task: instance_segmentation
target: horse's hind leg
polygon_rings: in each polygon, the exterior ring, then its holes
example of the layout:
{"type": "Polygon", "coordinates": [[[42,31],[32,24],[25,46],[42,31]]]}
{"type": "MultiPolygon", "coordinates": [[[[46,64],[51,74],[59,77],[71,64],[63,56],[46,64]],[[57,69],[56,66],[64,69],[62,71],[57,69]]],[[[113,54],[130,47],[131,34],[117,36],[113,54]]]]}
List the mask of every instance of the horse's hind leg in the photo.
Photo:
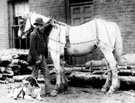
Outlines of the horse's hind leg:
{"type": "Polygon", "coordinates": [[[110,80],[112,80],[111,85],[109,89],[108,93],[112,93],[117,89],[119,85],[118,76],[116,65],[117,63],[115,59],[111,49],[109,49],[101,48],[101,50],[103,53],[105,57],[109,64],[110,70],[107,70],[112,73],[108,73],[108,77],[104,86],[102,87],[108,87],[108,85],[110,82],[110,80]],[[112,75],[112,76],[109,75],[113,74],[112,75]]]}
{"type": "Polygon", "coordinates": [[[110,70],[110,67],[108,70],[108,73],[106,81],[101,90],[101,92],[107,92],[111,85],[112,81],[111,82],[112,74],[110,70]]]}

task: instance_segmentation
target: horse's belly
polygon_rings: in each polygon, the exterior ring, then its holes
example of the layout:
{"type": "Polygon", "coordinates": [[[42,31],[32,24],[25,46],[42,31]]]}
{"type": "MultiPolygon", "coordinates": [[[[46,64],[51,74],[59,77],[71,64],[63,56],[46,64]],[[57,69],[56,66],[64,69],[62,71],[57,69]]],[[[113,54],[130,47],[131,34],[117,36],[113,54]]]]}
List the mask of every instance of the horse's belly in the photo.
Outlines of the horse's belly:
{"type": "Polygon", "coordinates": [[[90,44],[86,44],[84,45],[74,45],[70,46],[70,48],[68,50],[68,54],[71,55],[78,56],[82,56],[87,54],[94,50],[96,46],[94,44],[88,45],[90,44]]]}

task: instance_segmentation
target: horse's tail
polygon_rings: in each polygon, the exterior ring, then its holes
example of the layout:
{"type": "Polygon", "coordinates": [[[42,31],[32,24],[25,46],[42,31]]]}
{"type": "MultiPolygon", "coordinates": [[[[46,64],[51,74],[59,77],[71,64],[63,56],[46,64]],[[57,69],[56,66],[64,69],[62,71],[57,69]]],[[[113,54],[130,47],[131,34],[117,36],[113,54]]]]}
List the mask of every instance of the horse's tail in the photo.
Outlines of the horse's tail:
{"type": "Polygon", "coordinates": [[[114,48],[114,54],[118,64],[121,64],[121,58],[123,51],[123,46],[122,37],[120,29],[118,25],[116,25],[116,32],[117,34],[115,43],[114,48]]]}

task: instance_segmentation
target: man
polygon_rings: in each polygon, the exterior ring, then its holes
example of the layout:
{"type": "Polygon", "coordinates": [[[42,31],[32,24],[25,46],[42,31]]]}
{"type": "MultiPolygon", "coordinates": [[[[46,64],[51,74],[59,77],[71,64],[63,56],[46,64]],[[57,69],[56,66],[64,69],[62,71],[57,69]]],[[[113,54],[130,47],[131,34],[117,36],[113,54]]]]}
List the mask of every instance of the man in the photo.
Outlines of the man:
{"type": "Polygon", "coordinates": [[[28,62],[31,62],[33,66],[32,75],[33,76],[36,78],[38,78],[38,72],[40,68],[43,73],[45,81],[45,93],[46,91],[45,95],[47,94],[52,96],[56,96],[57,92],[54,90],[52,90],[50,80],[50,74],[47,66],[46,59],[48,55],[47,41],[47,37],[44,32],[44,27],[45,29],[44,25],[43,20],[42,18],[37,18],[35,21],[34,26],[35,24],[35,28],[33,32],[31,33],[30,38],[30,49],[28,58],[28,62]],[[29,57],[31,58],[29,61],[29,57]]]}

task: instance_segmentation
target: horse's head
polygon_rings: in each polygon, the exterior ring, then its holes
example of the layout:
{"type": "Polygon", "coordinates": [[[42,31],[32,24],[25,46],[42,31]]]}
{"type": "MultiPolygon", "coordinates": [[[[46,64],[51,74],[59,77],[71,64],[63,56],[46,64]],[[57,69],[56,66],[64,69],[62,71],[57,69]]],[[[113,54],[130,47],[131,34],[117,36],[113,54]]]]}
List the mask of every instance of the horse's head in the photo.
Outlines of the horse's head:
{"type": "Polygon", "coordinates": [[[19,22],[18,36],[19,37],[20,37],[24,38],[28,36],[29,33],[30,35],[31,30],[32,32],[35,26],[34,24],[37,17],[41,17],[43,20],[45,29],[45,33],[46,31],[49,36],[48,32],[49,33],[53,26],[52,27],[53,19],[52,18],[48,18],[44,16],[38,14],[32,13],[28,13],[30,14],[26,14],[28,15],[23,18],[20,18],[22,22],[20,24],[19,22]]]}
{"type": "Polygon", "coordinates": [[[19,23],[18,36],[18,37],[25,38],[29,35],[27,34],[31,34],[30,33],[33,29],[33,27],[30,21],[30,18],[26,17],[27,18],[21,18],[23,17],[20,18],[18,19],[22,21],[20,22],[19,23]]]}

